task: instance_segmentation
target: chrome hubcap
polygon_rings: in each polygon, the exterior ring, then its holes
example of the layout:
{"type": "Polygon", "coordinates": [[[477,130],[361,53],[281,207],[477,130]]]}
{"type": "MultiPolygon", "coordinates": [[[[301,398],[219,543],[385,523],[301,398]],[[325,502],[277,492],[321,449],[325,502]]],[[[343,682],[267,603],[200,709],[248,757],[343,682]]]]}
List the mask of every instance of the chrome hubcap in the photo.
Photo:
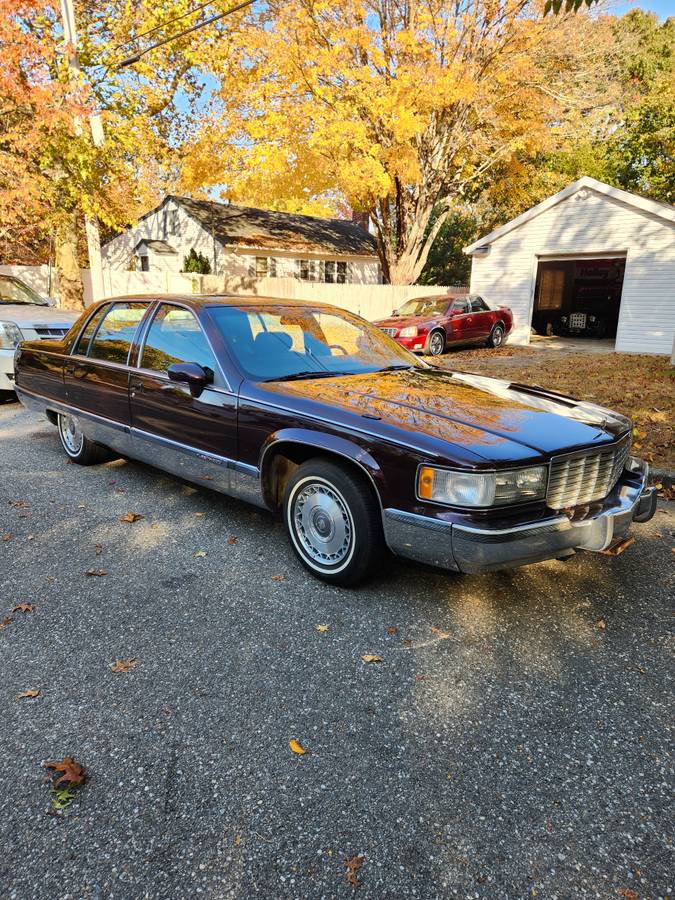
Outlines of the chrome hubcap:
{"type": "Polygon", "coordinates": [[[76,455],[81,451],[83,440],[83,434],[71,416],[60,416],[59,419],[60,432],[63,443],[66,449],[70,454],[76,455]]]}
{"type": "Polygon", "coordinates": [[[437,355],[441,353],[443,348],[443,340],[441,335],[436,334],[431,337],[430,349],[433,355],[437,355]]]}
{"type": "Polygon", "coordinates": [[[353,527],[350,513],[342,497],[329,485],[316,482],[312,482],[303,487],[294,500],[292,520],[299,543],[304,552],[312,561],[326,565],[333,565],[341,562],[350,551],[353,533],[353,527]]]}
{"type": "Polygon", "coordinates": [[[502,330],[498,328],[494,330],[493,339],[493,344],[497,347],[501,345],[503,336],[502,330]]]}

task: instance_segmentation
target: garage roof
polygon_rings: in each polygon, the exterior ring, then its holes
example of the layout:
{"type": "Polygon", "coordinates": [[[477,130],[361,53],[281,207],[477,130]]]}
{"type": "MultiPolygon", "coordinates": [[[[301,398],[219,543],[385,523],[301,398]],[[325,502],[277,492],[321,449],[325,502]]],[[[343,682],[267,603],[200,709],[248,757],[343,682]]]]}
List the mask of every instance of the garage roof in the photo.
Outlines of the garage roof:
{"type": "Polygon", "coordinates": [[[642,212],[650,213],[671,223],[675,224],[675,206],[665,203],[649,199],[638,194],[613,187],[588,176],[584,176],[559,192],[538,204],[504,225],[494,230],[484,237],[464,248],[466,254],[471,255],[482,248],[486,248],[493,242],[554,206],[582,189],[590,189],[633,207],[642,212]]]}

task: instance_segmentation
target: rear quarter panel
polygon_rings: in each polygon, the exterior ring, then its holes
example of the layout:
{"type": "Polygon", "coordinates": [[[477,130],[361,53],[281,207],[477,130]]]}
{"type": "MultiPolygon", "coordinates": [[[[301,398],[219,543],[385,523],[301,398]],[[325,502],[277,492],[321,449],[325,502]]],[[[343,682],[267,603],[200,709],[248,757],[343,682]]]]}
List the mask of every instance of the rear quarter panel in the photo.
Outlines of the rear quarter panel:
{"type": "Polygon", "coordinates": [[[39,340],[35,341],[23,342],[20,346],[15,357],[15,372],[16,384],[20,387],[45,397],[57,400],[65,400],[63,369],[65,347],[63,341],[39,340]]]}

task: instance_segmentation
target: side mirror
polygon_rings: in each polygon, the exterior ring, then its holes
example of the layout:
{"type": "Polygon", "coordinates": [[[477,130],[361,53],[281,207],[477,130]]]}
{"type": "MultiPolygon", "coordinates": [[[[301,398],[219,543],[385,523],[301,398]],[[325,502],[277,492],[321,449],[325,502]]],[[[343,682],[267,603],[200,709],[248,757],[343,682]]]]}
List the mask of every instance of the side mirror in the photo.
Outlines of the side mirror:
{"type": "Polygon", "coordinates": [[[204,368],[198,364],[194,363],[185,362],[173,364],[167,369],[167,373],[170,380],[176,382],[181,382],[187,384],[193,397],[198,397],[207,385],[213,382],[214,374],[210,368],[204,368]]]}
{"type": "Polygon", "coordinates": [[[399,315],[399,311],[398,309],[394,309],[392,312],[392,316],[394,317],[399,315]]]}

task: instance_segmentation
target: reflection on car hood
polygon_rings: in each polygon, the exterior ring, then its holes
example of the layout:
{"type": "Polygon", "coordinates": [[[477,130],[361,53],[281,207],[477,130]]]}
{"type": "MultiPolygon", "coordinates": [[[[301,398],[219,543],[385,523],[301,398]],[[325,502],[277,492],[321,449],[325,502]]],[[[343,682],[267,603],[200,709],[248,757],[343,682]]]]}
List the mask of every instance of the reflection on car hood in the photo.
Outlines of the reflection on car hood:
{"type": "Polygon", "coordinates": [[[80,313],[73,311],[35,304],[12,304],[0,303],[0,321],[9,321],[20,325],[32,326],[36,324],[59,325],[69,328],[79,318],[80,313]]]}
{"type": "Polygon", "coordinates": [[[314,401],[323,408],[313,411],[330,420],[349,425],[343,415],[353,413],[380,421],[368,421],[368,429],[387,438],[406,441],[410,446],[442,455],[448,444],[463,448],[467,459],[499,461],[518,459],[533,459],[587,446],[598,446],[611,441],[630,430],[630,420],[593,404],[576,401],[544,390],[477,375],[416,369],[398,372],[357,375],[340,378],[266,385],[273,393],[314,401]]]}

